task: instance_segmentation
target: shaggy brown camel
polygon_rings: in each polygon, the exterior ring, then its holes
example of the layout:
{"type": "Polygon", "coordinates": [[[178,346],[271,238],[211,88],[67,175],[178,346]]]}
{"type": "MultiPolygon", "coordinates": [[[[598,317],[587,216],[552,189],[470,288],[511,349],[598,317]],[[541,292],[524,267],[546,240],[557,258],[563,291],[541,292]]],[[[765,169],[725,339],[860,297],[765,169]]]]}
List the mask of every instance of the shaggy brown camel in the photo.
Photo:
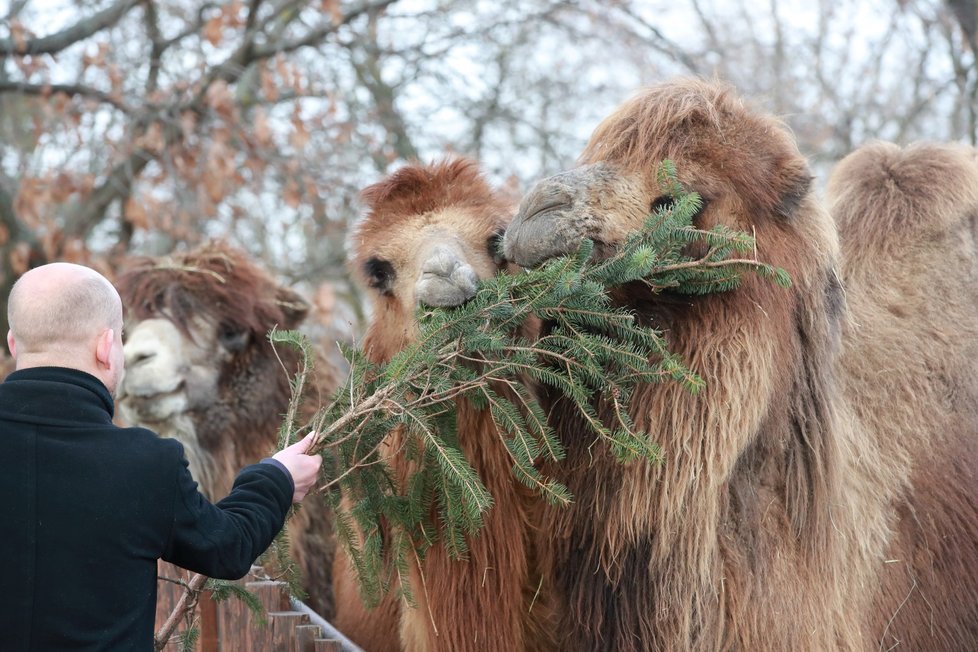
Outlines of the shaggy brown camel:
{"type": "MultiPolygon", "coordinates": [[[[468,559],[452,560],[440,542],[427,550],[423,558],[411,566],[410,585],[417,607],[400,606],[400,637],[393,636],[392,621],[399,609],[396,600],[388,594],[375,612],[364,611],[357,595],[346,555],[337,555],[337,626],[367,650],[513,651],[548,648],[553,634],[547,622],[548,605],[542,594],[531,542],[531,514],[540,499],[530,490],[513,480],[511,459],[488,410],[477,410],[465,400],[458,401],[456,418],[461,448],[494,498],[494,505],[486,515],[483,529],[468,541],[468,559]]],[[[417,306],[455,306],[475,296],[477,280],[490,277],[505,269],[496,247],[514,208],[490,188],[473,161],[453,158],[431,165],[407,165],[362,192],[369,212],[350,234],[350,270],[370,294],[373,313],[362,345],[366,355],[372,362],[383,363],[415,338],[417,306]]],[[[394,431],[386,444],[391,467],[402,485],[412,469],[400,444],[402,433],[394,431]]]]}
{"type": "Polygon", "coordinates": [[[671,346],[707,383],[697,396],[672,383],[641,387],[632,396],[631,415],[664,448],[665,463],[619,465],[574,414],[561,408],[557,396],[544,397],[568,458],[546,470],[568,485],[577,500],[567,509],[547,509],[541,524],[544,571],[553,577],[561,650],[890,650],[897,642],[914,650],[978,650],[978,380],[972,371],[976,350],[975,216],[978,211],[978,172],[964,157],[864,152],[841,164],[830,187],[839,227],[812,194],[809,168],[784,124],[742,102],[727,85],[682,79],[649,88],[621,106],[596,128],[575,169],[541,181],[525,198],[505,237],[505,256],[526,267],[574,250],[582,238],[592,238],[599,253],[642,226],[651,209],[666,201],[654,175],[662,159],[674,160],[681,184],[705,198],[695,223],[706,228],[720,223],[755,235],[757,258],[786,269],[794,283],[787,291],[749,274],[736,291],[705,296],[652,292],[640,282],[618,289],[616,301],[665,334],[671,346]]]}
{"type": "MultiPolygon", "coordinates": [[[[117,396],[121,420],[146,427],[183,442],[192,473],[204,494],[215,500],[228,493],[237,470],[268,455],[277,444],[277,431],[290,400],[289,374],[297,370],[298,354],[285,345],[273,349],[266,336],[270,328],[289,329],[298,327],[306,317],[310,305],[294,291],[281,285],[240,250],[220,242],[211,242],[188,252],[161,259],[145,257],[135,259],[115,281],[127,311],[125,351],[126,373],[117,396]]],[[[330,574],[334,545],[331,513],[322,497],[310,496],[288,524],[292,553],[301,572],[309,606],[326,619],[332,616],[333,604],[330,574]]],[[[326,401],[338,383],[339,372],[328,362],[320,360],[309,386],[306,407],[312,411],[326,401]]]]}

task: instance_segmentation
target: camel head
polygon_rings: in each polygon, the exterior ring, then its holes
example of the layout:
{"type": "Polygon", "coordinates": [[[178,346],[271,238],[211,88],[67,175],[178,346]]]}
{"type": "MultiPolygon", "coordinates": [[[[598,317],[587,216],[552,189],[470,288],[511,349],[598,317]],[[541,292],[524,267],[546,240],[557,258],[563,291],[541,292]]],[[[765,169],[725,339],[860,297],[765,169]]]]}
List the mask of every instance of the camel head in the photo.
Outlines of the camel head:
{"type": "Polygon", "coordinates": [[[364,348],[374,360],[385,360],[413,338],[416,309],[420,306],[445,307],[461,305],[475,295],[477,281],[496,275],[503,263],[498,248],[511,208],[497,196],[482,177],[475,162],[453,158],[427,166],[418,164],[405,166],[361,193],[368,212],[351,232],[348,257],[353,275],[370,295],[374,317],[365,337],[364,348]]]}
{"type": "Polygon", "coordinates": [[[184,442],[194,475],[205,490],[214,471],[210,467],[215,456],[232,465],[257,459],[229,459],[222,449],[249,457],[264,455],[289,396],[280,387],[285,376],[265,335],[274,325],[281,329],[295,328],[304,318],[310,306],[296,293],[282,286],[248,260],[244,253],[220,243],[211,243],[185,254],[163,259],[139,258],[116,281],[127,312],[126,334],[124,347],[126,371],[117,396],[120,416],[125,422],[144,426],[184,442]],[[248,441],[255,428],[268,428],[262,450],[252,450],[256,444],[248,441]]]}
{"type": "MultiPolygon", "coordinates": [[[[694,395],[671,383],[642,385],[632,395],[630,409],[636,424],[651,433],[667,453],[663,474],[673,484],[668,491],[649,493],[649,531],[681,532],[683,527],[672,522],[701,504],[705,512],[716,507],[717,494],[702,490],[694,479],[698,468],[710,467],[720,480],[733,477],[738,463],[753,459],[751,450],[777,451],[787,459],[792,481],[785,484],[786,503],[796,532],[824,532],[814,503],[831,499],[834,450],[830,404],[835,357],[840,345],[843,297],[838,277],[839,243],[834,222],[811,192],[811,173],[789,130],[780,120],[750,105],[725,84],[684,78],[647,88],[615,110],[595,129],[575,168],[540,181],[524,198],[504,237],[504,257],[527,268],[575,251],[584,237],[595,241],[594,256],[606,255],[644,224],[650,214],[671,200],[657,176],[662,160],[673,161],[681,187],[698,193],[703,201],[693,224],[707,230],[719,225],[753,235],[756,249],[744,255],[786,270],[792,282],[787,290],[753,274],[744,274],[737,290],[701,295],[655,290],[640,282],[611,290],[612,301],[633,311],[639,321],[662,331],[671,350],[704,379],[706,388],[694,395]],[[802,431],[780,420],[793,409],[804,414],[802,431]],[[694,450],[703,454],[696,462],[667,452],[694,450]],[[743,392],[744,398],[731,401],[731,392],[743,392]]],[[[566,478],[574,495],[586,502],[590,485],[566,478]]],[[[694,257],[706,252],[700,242],[685,248],[694,257]]],[[[591,450],[581,447],[581,464],[587,464],[591,450]]]]}
{"type": "Polygon", "coordinates": [[[728,87],[696,80],[683,80],[651,87],[625,103],[597,127],[581,157],[581,166],[539,181],[523,199],[504,240],[505,257],[523,266],[533,267],[550,258],[576,251],[582,238],[592,239],[599,245],[615,245],[641,226],[651,212],[668,201],[655,175],[662,160],[669,159],[675,163],[681,185],[699,193],[705,205],[696,219],[699,226],[709,227],[719,223],[743,230],[783,229],[798,206],[809,194],[811,175],[790,134],[780,123],[765,115],[748,110],[728,87]]]}

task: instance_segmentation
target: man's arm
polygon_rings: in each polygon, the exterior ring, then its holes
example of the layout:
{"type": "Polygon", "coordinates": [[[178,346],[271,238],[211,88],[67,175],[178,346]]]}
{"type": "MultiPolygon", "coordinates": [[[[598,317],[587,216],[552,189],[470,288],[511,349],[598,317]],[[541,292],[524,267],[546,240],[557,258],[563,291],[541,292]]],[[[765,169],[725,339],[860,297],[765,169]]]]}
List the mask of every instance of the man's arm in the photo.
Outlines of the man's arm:
{"type": "Polygon", "coordinates": [[[179,446],[180,461],[174,505],[174,520],[170,540],[163,554],[163,559],[190,570],[218,578],[236,579],[246,574],[254,561],[268,546],[281,529],[293,500],[300,500],[314,483],[321,463],[321,457],[304,455],[311,439],[307,438],[273,455],[276,462],[250,465],[240,472],[229,495],[214,505],[198,492],[179,446]]]}

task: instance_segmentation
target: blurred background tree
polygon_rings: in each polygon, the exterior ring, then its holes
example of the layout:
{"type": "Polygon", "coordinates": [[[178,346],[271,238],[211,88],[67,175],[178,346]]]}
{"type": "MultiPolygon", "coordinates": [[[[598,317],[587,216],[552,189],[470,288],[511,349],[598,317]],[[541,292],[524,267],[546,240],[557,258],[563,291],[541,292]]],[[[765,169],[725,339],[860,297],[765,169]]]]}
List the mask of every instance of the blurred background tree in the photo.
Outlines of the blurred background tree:
{"type": "Polygon", "coordinates": [[[212,237],[224,237],[261,260],[284,280],[302,286],[339,336],[357,335],[361,305],[343,267],[346,226],[359,215],[357,191],[409,158],[430,160],[450,151],[479,158],[492,179],[518,197],[535,179],[571,166],[596,122],[640,86],[681,73],[721,77],[790,123],[820,178],[832,163],[866,140],[954,140],[974,144],[978,135],[978,72],[975,65],[976,3],[957,0],[795,0],[760,3],[741,0],[224,0],[0,0],[0,318],[4,323],[9,286],[28,267],[55,259],[90,263],[110,276],[127,254],[165,254],[212,237]]]}

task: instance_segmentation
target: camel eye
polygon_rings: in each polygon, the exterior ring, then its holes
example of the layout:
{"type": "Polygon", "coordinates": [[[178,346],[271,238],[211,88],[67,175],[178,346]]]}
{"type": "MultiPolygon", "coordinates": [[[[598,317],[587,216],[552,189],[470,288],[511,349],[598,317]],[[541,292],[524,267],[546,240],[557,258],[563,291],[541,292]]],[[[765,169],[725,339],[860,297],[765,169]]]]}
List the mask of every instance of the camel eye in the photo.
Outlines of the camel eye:
{"type": "MultiPolygon", "coordinates": [[[[650,212],[655,213],[659,211],[666,211],[672,209],[675,205],[675,201],[673,197],[669,196],[660,196],[653,201],[651,205],[650,212]]],[[[703,213],[709,204],[709,200],[704,197],[700,197],[701,203],[700,207],[692,217],[697,217],[703,213]]]]}
{"type": "Polygon", "coordinates": [[[228,323],[222,323],[218,330],[218,340],[225,349],[231,352],[236,352],[244,349],[248,342],[248,332],[233,325],[228,323]]]}
{"type": "Polygon", "coordinates": [[[504,256],[502,247],[503,243],[504,231],[500,230],[490,236],[487,240],[487,249],[494,262],[497,266],[502,266],[506,261],[504,256]]]}
{"type": "Polygon", "coordinates": [[[394,282],[396,278],[396,273],[390,262],[374,257],[365,261],[364,270],[369,286],[382,294],[388,295],[392,294],[394,282]]]}
{"type": "Polygon", "coordinates": [[[650,212],[654,213],[662,211],[667,211],[673,207],[675,202],[672,196],[665,195],[657,198],[653,201],[650,208],[650,212]]]}

